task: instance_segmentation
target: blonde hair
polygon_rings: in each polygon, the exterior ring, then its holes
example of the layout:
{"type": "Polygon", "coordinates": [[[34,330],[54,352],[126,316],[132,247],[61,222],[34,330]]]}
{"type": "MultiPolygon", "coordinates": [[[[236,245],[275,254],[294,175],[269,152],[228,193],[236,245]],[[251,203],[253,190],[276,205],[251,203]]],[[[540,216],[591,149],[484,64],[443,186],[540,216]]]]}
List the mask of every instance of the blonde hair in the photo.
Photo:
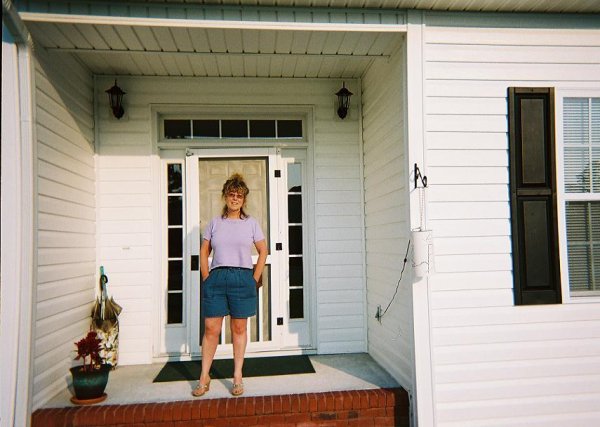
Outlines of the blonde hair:
{"type": "MultiPolygon", "coordinates": [[[[234,173],[225,182],[222,189],[222,198],[225,200],[228,194],[232,192],[238,193],[244,195],[244,201],[240,210],[240,218],[244,219],[248,217],[244,210],[246,203],[247,197],[250,191],[245,182],[241,174],[234,173]]],[[[227,204],[225,204],[222,210],[222,217],[226,219],[228,212],[227,204]]]]}

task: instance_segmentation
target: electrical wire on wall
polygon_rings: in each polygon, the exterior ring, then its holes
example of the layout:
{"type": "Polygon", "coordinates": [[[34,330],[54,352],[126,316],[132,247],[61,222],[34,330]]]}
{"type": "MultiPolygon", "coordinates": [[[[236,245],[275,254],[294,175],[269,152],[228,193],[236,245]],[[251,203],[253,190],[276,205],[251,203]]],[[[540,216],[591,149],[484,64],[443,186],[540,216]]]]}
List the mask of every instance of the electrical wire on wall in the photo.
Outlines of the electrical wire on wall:
{"type": "Polygon", "coordinates": [[[387,312],[394,300],[397,294],[405,269],[408,259],[408,255],[411,243],[411,240],[408,240],[405,256],[403,260],[403,263],[399,278],[393,295],[385,310],[381,311],[381,306],[378,306],[375,318],[381,323],[383,317],[387,312]]]}

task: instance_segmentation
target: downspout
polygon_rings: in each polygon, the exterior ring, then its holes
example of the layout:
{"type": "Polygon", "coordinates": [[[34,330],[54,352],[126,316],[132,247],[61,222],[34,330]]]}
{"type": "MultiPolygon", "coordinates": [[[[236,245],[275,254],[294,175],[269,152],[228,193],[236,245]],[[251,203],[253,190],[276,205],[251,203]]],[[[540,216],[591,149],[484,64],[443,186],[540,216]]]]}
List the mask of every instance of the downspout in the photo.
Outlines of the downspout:
{"type": "Polygon", "coordinates": [[[10,103],[14,110],[9,113],[3,109],[3,120],[9,129],[2,129],[2,163],[13,162],[8,172],[2,166],[2,228],[13,226],[13,230],[5,229],[12,238],[5,242],[6,234],[3,232],[2,275],[2,342],[8,354],[3,354],[2,373],[2,425],[29,426],[32,407],[32,359],[35,291],[34,293],[36,257],[34,241],[35,219],[35,131],[33,82],[31,54],[34,41],[11,1],[2,0],[3,38],[3,54],[6,47],[10,55],[2,58],[2,63],[10,68],[9,76],[2,75],[4,89],[11,85],[7,100],[3,91],[3,107],[10,103]],[[6,248],[10,249],[10,253],[5,253],[6,248]]]}
{"type": "Polygon", "coordinates": [[[12,0],[3,0],[2,2],[3,22],[6,26],[15,40],[17,44],[25,45],[31,48],[32,46],[32,38],[27,28],[21,19],[12,2],[12,0]]]}

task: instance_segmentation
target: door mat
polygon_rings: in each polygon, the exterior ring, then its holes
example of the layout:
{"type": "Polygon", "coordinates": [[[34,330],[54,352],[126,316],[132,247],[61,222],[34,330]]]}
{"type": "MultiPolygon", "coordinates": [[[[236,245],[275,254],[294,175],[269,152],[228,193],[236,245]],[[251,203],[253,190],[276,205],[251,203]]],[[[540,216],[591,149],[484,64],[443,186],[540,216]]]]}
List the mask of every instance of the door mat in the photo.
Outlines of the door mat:
{"type": "MultiPolygon", "coordinates": [[[[265,357],[255,358],[246,358],[244,362],[243,371],[243,377],[250,377],[284,375],[311,373],[316,373],[308,356],[304,355],[296,356],[265,357]]],[[[191,381],[198,380],[201,370],[201,361],[185,361],[181,362],[167,362],[152,382],[191,381]]],[[[221,359],[219,360],[214,360],[210,372],[211,379],[233,378],[233,359],[221,359]]]]}

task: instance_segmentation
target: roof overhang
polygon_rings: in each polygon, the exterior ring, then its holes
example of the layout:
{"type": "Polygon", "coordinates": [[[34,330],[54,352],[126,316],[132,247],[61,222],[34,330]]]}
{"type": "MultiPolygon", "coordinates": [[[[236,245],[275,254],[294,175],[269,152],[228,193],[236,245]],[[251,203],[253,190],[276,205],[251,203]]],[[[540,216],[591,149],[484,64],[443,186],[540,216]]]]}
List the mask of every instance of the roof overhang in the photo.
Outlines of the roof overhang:
{"type": "Polygon", "coordinates": [[[209,4],[194,0],[165,2],[137,0],[127,2],[107,1],[53,1],[50,8],[47,2],[32,0],[24,4],[19,13],[39,45],[52,53],[73,55],[96,75],[156,75],[175,76],[358,78],[375,60],[387,60],[399,47],[406,31],[410,11],[401,8],[420,8],[430,10],[484,11],[571,12],[600,11],[600,2],[588,0],[555,1],[487,0],[362,0],[359,8],[354,0],[340,0],[335,7],[322,7],[327,3],[320,0],[307,0],[306,6],[299,0],[272,0],[269,6],[262,0],[238,0],[233,4],[228,0],[222,0],[221,4],[209,4]]]}

